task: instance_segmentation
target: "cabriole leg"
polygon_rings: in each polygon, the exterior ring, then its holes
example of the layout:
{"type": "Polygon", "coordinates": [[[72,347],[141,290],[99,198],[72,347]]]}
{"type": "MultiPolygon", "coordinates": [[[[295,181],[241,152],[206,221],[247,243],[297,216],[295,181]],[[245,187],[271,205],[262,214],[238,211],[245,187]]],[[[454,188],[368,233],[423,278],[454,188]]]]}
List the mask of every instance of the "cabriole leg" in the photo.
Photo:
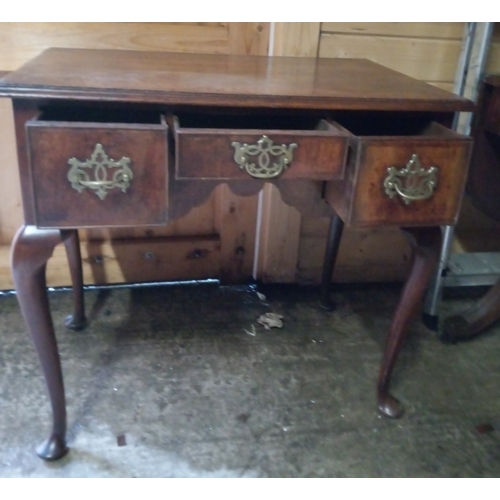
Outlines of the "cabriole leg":
{"type": "Polygon", "coordinates": [[[60,360],[47,296],[45,271],[47,262],[53,252],[54,247],[61,242],[61,236],[59,230],[40,230],[33,226],[22,226],[16,234],[11,251],[11,266],[13,278],[21,311],[40,361],[48,389],[53,415],[53,423],[51,432],[47,440],[37,448],[37,453],[43,460],[57,460],[67,453],[68,449],[65,442],[66,426],[66,413],[64,387],[60,360]]]}
{"type": "Polygon", "coordinates": [[[396,310],[393,319],[388,337],[379,375],[377,392],[378,406],[379,412],[388,417],[397,418],[403,415],[404,409],[401,403],[389,393],[390,378],[398,355],[407,332],[409,323],[418,310],[430,278],[437,264],[441,239],[441,232],[439,227],[433,228],[411,229],[404,230],[409,235],[412,246],[412,264],[409,276],[405,284],[396,310]]]}

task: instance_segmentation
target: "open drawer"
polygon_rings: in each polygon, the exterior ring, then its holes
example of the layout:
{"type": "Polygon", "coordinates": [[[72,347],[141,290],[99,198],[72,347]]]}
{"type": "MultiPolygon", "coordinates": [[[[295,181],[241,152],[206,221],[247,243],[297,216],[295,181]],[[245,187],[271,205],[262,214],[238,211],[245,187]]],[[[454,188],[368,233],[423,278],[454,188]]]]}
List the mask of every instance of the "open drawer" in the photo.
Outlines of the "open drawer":
{"type": "Polygon", "coordinates": [[[351,148],[344,181],[339,183],[327,183],[326,198],[347,225],[368,226],[387,224],[405,226],[445,225],[456,222],[467,173],[472,143],[471,139],[454,132],[435,122],[421,124],[415,129],[413,119],[393,124],[363,123],[358,131],[355,127],[349,126],[351,148]]]}
{"type": "Polygon", "coordinates": [[[343,177],[347,147],[347,134],[326,121],[312,116],[281,115],[226,115],[180,114],[173,119],[175,142],[176,179],[217,179],[222,180],[269,179],[273,178],[327,180],[339,179],[343,177]]]}
{"type": "Polygon", "coordinates": [[[151,225],[161,224],[167,222],[167,160],[167,126],[164,118],[158,112],[54,107],[47,110],[26,124],[31,176],[33,188],[37,226],[44,228],[151,225]]]}

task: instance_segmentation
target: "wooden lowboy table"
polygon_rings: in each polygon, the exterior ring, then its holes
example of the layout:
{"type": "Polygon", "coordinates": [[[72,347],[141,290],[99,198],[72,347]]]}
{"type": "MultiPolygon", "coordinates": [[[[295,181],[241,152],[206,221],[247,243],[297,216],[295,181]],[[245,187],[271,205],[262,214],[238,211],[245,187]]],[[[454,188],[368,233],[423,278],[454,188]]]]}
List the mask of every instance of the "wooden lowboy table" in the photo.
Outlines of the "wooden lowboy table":
{"type": "Polygon", "coordinates": [[[440,242],[440,226],[456,222],[469,160],[470,140],[447,129],[456,111],[472,111],[471,102],[365,60],[206,55],[98,50],[50,49],[0,81],[0,96],[13,98],[25,222],[12,244],[12,270],[19,303],[43,368],[53,409],[53,427],[48,439],[37,449],[40,457],[50,461],[65,455],[66,410],[62,372],[46,293],[45,266],[56,244],[65,241],[74,287],[75,309],[66,326],[77,330],[85,325],[81,267],[77,228],[161,225],[181,216],[205,200],[216,185],[225,181],[238,195],[256,194],[266,181],[276,184],[285,202],[297,207],[301,212],[332,217],[323,273],[323,302],[328,303],[328,288],[344,224],[368,227],[394,225],[404,228],[413,244],[413,265],[393,319],[381,368],[377,391],[379,410],[386,416],[399,417],[403,406],[387,392],[391,373],[412,313],[416,311],[437,258],[440,242]]]}

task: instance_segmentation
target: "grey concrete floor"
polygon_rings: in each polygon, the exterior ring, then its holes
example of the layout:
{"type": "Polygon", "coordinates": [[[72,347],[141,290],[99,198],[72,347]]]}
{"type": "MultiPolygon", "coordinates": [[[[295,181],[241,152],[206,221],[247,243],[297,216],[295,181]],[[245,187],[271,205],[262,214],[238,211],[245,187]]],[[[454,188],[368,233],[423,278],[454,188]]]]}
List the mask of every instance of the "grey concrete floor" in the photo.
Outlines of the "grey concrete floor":
{"type": "MultiPolygon", "coordinates": [[[[379,417],[376,410],[375,384],[384,343],[400,289],[392,285],[339,287],[333,294],[339,308],[331,313],[318,308],[317,291],[298,287],[258,288],[267,298],[261,301],[253,287],[220,287],[213,285],[141,288],[85,291],[90,324],[84,332],[65,331],[62,321],[71,308],[71,292],[52,291],[50,298],[62,360],[67,393],[69,454],[58,462],[44,463],[33,450],[49,430],[49,408],[43,379],[13,295],[0,296],[0,477],[498,477],[500,473],[500,326],[472,342],[445,346],[416,318],[400,356],[393,379],[393,393],[406,404],[407,414],[397,421],[379,417]],[[256,322],[260,314],[270,311],[284,315],[284,328],[266,330],[256,322]]],[[[463,296],[443,301],[443,315],[469,305],[476,297],[463,296]]]]}

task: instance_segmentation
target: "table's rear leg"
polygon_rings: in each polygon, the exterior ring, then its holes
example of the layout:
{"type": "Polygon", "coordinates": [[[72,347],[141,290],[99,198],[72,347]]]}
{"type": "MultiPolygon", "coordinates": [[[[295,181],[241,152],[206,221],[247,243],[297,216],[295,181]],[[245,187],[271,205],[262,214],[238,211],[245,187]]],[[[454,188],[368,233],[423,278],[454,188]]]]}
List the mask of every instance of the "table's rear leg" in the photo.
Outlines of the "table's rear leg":
{"type": "Polygon", "coordinates": [[[61,242],[60,230],[40,230],[33,226],[22,226],[16,234],[11,251],[11,267],[18,300],[25,321],[39,358],[47,385],[53,414],[53,424],[51,432],[47,440],[37,448],[37,454],[45,460],[55,460],[66,454],[68,450],[65,440],[66,428],[66,413],[64,387],[60,360],[47,296],[45,271],[47,262],[53,252],[54,247],[61,242]]]}
{"type": "Polygon", "coordinates": [[[73,314],[67,316],[65,320],[65,325],[68,329],[76,331],[84,329],[87,324],[84,305],[83,282],[82,264],[81,259],[80,245],[78,232],[75,228],[74,230],[61,230],[61,237],[64,242],[66,250],[70,271],[73,289],[74,309],[73,314]]]}
{"type": "Polygon", "coordinates": [[[344,226],[344,223],[338,215],[335,215],[331,218],[323,266],[321,282],[321,295],[320,306],[325,309],[330,310],[335,309],[335,304],[331,301],[330,294],[330,284],[333,271],[335,264],[338,251],[344,226]]]}
{"type": "Polygon", "coordinates": [[[390,378],[399,352],[408,329],[409,322],[418,310],[430,278],[437,264],[441,239],[441,232],[439,227],[432,228],[412,229],[404,230],[410,237],[412,245],[412,264],[410,274],[405,284],[396,310],[392,321],[380,370],[377,389],[378,409],[384,415],[388,417],[397,418],[403,415],[404,409],[401,403],[389,393],[390,378]]]}

